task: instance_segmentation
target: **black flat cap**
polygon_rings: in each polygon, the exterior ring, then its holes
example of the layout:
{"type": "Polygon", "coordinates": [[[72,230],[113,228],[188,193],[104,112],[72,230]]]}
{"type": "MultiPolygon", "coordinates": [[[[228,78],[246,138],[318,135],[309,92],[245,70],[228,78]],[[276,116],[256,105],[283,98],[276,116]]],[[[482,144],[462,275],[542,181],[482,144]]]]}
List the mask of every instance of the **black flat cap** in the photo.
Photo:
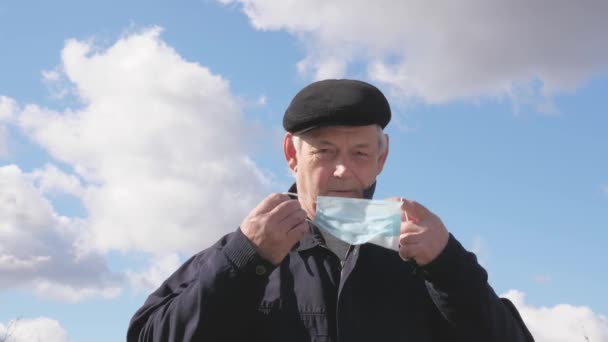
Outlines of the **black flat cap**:
{"type": "Polygon", "coordinates": [[[286,131],[293,133],[299,133],[322,126],[360,126],[377,124],[384,128],[389,123],[391,116],[390,106],[386,98],[379,89],[372,85],[363,81],[343,79],[329,79],[315,82],[307,86],[297,93],[286,110],[283,119],[283,125],[286,131]]]}

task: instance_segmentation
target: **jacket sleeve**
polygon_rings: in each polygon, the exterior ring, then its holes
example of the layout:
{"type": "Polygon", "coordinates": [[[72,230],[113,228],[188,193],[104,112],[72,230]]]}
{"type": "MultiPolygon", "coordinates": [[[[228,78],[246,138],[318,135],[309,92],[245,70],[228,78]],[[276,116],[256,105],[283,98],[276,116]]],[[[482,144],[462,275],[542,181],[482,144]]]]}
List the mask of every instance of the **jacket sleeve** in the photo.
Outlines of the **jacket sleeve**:
{"type": "Polygon", "coordinates": [[[419,272],[425,280],[426,286],[433,301],[454,332],[463,340],[470,341],[518,342],[533,342],[534,340],[514,305],[507,299],[498,297],[487,281],[487,273],[478,263],[474,254],[466,251],[458,241],[450,234],[448,243],[440,255],[429,264],[419,268],[419,272]]]}
{"type": "Polygon", "coordinates": [[[130,323],[127,335],[127,342],[171,342],[236,340],[248,330],[248,326],[253,320],[259,301],[263,294],[268,277],[274,266],[262,259],[239,228],[236,232],[227,235],[212,247],[198,254],[186,262],[153,293],[149,296],[144,304],[135,314],[130,323]]]}

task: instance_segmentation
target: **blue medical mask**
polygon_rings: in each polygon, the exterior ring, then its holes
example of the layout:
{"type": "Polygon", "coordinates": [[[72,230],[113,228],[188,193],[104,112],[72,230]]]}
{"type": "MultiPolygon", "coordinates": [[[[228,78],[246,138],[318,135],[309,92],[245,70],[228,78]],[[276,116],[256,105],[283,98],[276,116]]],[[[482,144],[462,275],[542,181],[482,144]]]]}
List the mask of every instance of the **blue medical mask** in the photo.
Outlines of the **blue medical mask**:
{"type": "Polygon", "coordinates": [[[318,196],[316,206],[316,215],[313,224],[345,242],[356,245],[366,243],[373,243],[383,247],[398,251],[401,220],[401,202],[381,200],[373,200],[337,197],[318,196]]]}

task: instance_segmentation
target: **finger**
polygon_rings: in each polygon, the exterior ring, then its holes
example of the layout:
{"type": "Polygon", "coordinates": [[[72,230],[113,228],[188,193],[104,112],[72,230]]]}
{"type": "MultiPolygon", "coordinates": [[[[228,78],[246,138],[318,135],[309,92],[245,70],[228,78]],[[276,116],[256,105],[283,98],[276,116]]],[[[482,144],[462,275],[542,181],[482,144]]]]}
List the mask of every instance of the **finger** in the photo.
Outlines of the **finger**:
{"type": "Polygon", "coordinates": [[[287,237],[290,242],[292,246],[297,242],[299,241],[305,236],[309,229],[309,226],[307,221],[303,221],[303,222],[297,225],[291,229],[287,232],[287,237]]]}
{"type": "Polygon", "coordinates": [[[401,245],[399,248],[399,253],[400,257],[404,260],[413,259],[415,260],[418,253],[420,249],[420,244],[409,244],[407,245],[401,245]]]}
{"type": "Polygon", "coordinates": [[[269,218],[269,222],[280,223],[287,218],[297,212],[302,210],[301,206],[298,200],[291,200],[291,199],[284,202],[278,204],[275,208],[268,212],[269,218]]]}
{"type": "Polygon", "coordinates": [[[283,227],[288,230],[291,230],[303,222],[306,221],[307,214],[306,213],[303,209],[299,209],[289,215],[279,222],[279,224],[283,230],[283,227]]]}
{"type": "Polygon", "coordinates": [[[400,228],[400,234],[409,233],[417,233],[422,232],[426,229],[425,228],[419,225],[418,225],[411,221],[405,221],[407,222],[402,222],[400,228]]]}
{"type": "Polygon", "coordinates": [[[283,202],[290,200],[289,196],[285,194],[277,193],[273,193],[268,196],[260,203],[256,207],[253,211],[255,214],[259,214],[266,213],[274,209],[278,205],[283,202]]]}
{"type": "Polygon", "coordinates": [[[406,199],[403,199],[402,207],[405,212],[410,220],[414,220],[419,221],[424,219],[432,215],[432,212],[418,202],[406,199]]]}
{"type": "Polygon", "coordinates": [[[424,237],[422,232],[418,232],[420,233],[409,233],[401,234],[399,238],[399,244],[402,246],[412,245],[417,244],[423,241],[424,237]]]}
{"type": "Polygon", "coordinates": [[[401,212],[401,221],[404,222],[412,222],[413,218],[410,218],[410,217],[407,212],[402,205],[401,212]]]}
{"type": "Polygon", "coordinates": [[[411,259],[411,258],[408,253],[408,251],[405,247],[401,246],[400,245],[399,252],[399,256],[400,256],[402,260],[406,261],[411,259]]]}

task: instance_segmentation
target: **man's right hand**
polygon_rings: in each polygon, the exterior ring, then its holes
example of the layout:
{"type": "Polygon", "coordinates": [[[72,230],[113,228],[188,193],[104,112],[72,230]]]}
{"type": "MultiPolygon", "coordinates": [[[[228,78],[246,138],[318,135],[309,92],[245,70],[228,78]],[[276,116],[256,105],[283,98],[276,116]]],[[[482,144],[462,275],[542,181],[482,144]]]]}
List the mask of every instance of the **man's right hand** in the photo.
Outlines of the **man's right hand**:
{"type": "Polygon", "coordinates": [[[244,234],[253,244],[261,257],[276,265],[282,261],[296,243],[303,238],[308,229],[308,224],[306,220],[307,215],[297,200],[290,199],[289,195],[278,193],[274,193],[265,198],[257,207],[253,209],[243,221],[239,227],[244,234]]]}

